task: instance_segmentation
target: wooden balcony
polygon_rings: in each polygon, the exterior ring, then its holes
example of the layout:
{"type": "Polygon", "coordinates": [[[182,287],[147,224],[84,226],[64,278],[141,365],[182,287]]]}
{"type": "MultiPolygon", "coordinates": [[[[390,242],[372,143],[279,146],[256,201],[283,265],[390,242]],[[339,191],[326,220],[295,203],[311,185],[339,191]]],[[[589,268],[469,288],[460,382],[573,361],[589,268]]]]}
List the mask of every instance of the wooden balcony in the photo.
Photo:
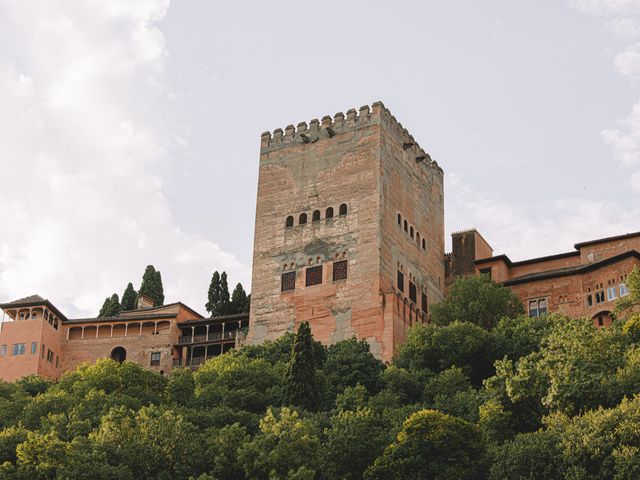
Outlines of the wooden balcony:
{"type": "Polygon", "coordinates": [[[186,336],[181,336],[178,341],[178,345],[186,345],[201,344],[212,343],[225,342],[233,340],[235,341],[237,334],[238,330],[234,330],[226,332],[215,332],[211,333],[202,335],[186,336]]]}

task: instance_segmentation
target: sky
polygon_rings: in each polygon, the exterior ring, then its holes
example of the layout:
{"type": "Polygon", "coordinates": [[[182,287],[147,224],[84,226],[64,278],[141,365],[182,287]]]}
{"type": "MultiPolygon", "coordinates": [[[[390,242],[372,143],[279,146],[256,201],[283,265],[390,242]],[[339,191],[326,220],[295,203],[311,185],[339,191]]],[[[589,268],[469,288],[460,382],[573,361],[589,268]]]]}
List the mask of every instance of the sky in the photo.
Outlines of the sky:
{"type": "Polygon", "coordinates": [[[240,281],[249,291],[260,133],[381,100],[445,171],[446,234],[475,226],[495,249],[515,260],[571,250],[576,242],[640,230],[640,0],[537,0],[437,1],[327,0],[323,2],[191,0],[0,0],[0,303],[39,292],[72,317],[96,314],[105,297],[122,293],[130,280],[138,288],[145,266],[152,263],[163,274],[166,302],[181,301],[203,313],[209,281],[214,270],[227,271],[231,287],[240,281]]]}

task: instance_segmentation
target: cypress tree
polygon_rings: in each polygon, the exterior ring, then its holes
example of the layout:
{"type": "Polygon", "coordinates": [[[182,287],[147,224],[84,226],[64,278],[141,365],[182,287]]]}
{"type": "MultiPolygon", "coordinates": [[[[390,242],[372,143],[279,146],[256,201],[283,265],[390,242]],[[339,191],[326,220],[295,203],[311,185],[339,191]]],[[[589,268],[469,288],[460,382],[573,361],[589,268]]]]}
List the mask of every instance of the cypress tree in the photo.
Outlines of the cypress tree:
{"type": "Polygon", "coordinates": [[[243,309],[242,313],[249,313],[250,311],[251,295],[250,293],[247,297],[247,299],[244,310],[243,309]]]}
{"type": "Polygon", "coordinates": [[[245,291],[241,283],[238,283],[235,288],[232,294],[231,299],[231,304],[228,313],[232,314],[243,313],[247,311],[248,299],[245,291]]]}
{"type": "Polygon", "coordinates": [[[103,304],[98,315],[99,318],[112,317],[116,316],[121,312],[121,307],[118,295],[115,292],[111,297],[107,297],[103,303],[103,304]]]}
{"type": "Polygon", "coordinates": [[[148,265],[145,270],[140,288],[138,294],[147,296],[153,300],[156,306],[161,306],[164,302],[164,297],[162,281],[160,272],[155,270],[154,265],[148,265]]]}
{"type": "Polygon", "coordinates": [[[220,297],[220,276],[218,271],[214,271],[210,284],[208,292],[208,301],[205,306],[206,310],[213,316],[219,316],[218,308],[220,297]]]}
{"type": "Polygon", "coordinates": [[[223,271],[220,277],[220,292],[219,315],[226,315],[230,313],[231,307],[230,297],[226,272],[223,271]]]}
{"type": "Polygon", "coordinates": [[[98,314],[98,318],[102,318],[106,317],[110,307],[110,297],[106,297],[104,301],[102,306],[98,314]]]}
{"type": "Polygon", "coordinates": [[[129,282],[122,296],[121,303],[122,311],[127,311],[134,310],[136,306],[136,300],[137,294],[133,287],[132,283],[129,282]]]}
{"type": "Polygon", "coordinates": [[[284,378],[285,382],[285,400],[287,404],[301,407],[312,411],[317,408],[319,401],[319,392],[316,374],[316,368],[313,341],[313,339],[308,321],[301,323],[292,348],[291,358],[287,365],[284,378]]]}

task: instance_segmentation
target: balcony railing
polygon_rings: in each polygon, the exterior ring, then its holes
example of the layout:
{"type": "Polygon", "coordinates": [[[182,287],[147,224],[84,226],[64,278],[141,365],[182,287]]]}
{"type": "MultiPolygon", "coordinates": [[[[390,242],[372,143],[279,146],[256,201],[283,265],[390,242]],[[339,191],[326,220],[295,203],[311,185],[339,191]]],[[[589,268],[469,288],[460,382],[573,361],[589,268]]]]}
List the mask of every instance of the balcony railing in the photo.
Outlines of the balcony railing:
{"type": "Polygon", "coordinates": [[[226,332],[213,332],[208,334],[198,335],[189,335],[180,337],[178,342],[180,345],[184,345],[198,343],[219,342],[217,341],[235,340],[237,334],[237,330],[233,330],[226,332]]]}

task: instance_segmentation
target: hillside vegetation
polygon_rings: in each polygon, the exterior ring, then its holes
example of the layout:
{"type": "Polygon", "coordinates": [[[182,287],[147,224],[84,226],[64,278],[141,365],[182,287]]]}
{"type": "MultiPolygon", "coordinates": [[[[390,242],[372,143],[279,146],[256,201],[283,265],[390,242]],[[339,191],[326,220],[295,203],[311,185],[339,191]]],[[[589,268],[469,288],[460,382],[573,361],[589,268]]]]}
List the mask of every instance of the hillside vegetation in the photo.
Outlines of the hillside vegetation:
{"type": "Polygon", "coordinates": [[[211,360],[194,372],[180,368],[166,378],[130,362],[119,364],[107,359],[66,374],[56,383],[35,377],[0,384],[0,479],[162,479],[237,480],[385,479],[489,480],[560,479],[630,480],[640,478],[640,315],[632,313],[640,303],[639,274],[636,270],[629,281],[632,291],[612,328],[596,329],[590,320],[551,315],[535,318],[526,317],[509,292],[483,278],[460,279],[450,299],[433,311],[438,323],[415,325],[393,363],[387,366],[373,357],[366,342],[350,338],[327,348],[314,341],[306,323],[296,332],[259,346],[247,346],[211,360]]]}

